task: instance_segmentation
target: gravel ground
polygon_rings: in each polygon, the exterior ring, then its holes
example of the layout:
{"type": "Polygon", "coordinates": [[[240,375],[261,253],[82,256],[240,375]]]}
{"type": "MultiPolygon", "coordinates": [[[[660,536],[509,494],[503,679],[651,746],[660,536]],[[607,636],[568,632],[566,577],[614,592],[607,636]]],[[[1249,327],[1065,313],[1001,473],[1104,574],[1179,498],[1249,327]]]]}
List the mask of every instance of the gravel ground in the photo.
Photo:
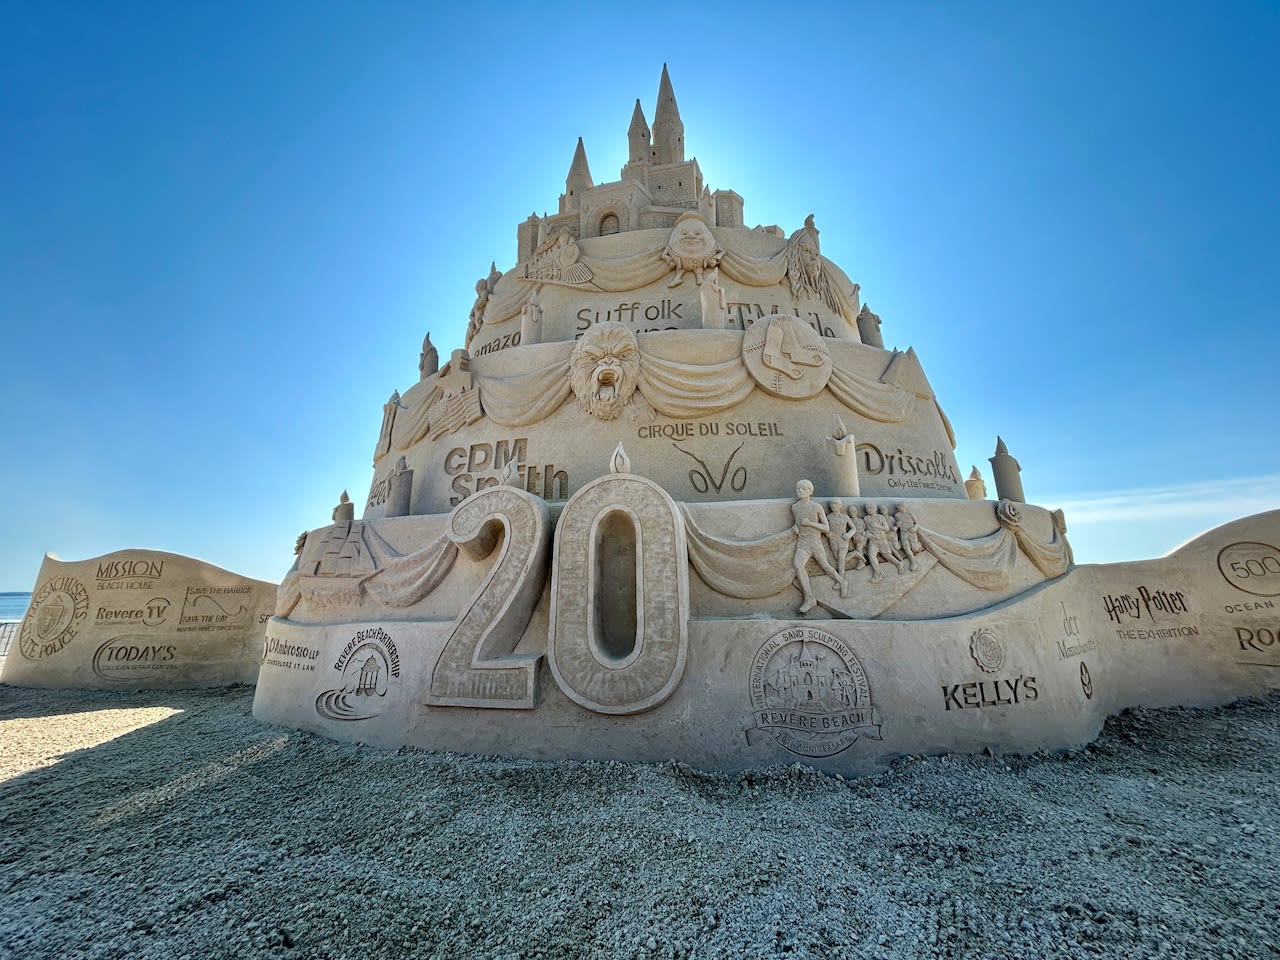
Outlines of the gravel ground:
{"type": "Polygon", "coordinates": [[[1079,752],[1047,756],[907,758],[882,775],[848,782],[796,766],[741,775],[705,775],[678,764],[551,763],[379,749],[343,744],[253,721],[251,688],[163,693],[36,691],[0,686],[0,958],[98,958],[669,957],[1280,957],[1280,777],[1280,693],[1214,710],[1135,710],[1109,722],[1097,743],[1079,752]]]}

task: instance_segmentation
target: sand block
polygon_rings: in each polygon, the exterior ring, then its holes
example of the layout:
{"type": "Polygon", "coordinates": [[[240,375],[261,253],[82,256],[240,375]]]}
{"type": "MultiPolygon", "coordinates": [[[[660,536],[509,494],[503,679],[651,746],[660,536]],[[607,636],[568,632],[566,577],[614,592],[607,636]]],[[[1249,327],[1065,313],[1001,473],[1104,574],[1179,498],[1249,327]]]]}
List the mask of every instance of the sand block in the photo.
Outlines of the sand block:
{"type": "Polygon", "coordinates": [[[264,643],[264,626],[275,603],[276,585],[248,578],[187,556],[148,550],[122,550],[89,560],[70,562],[46,555],[33,591],[31,604],[6,659],[0,681],[26,687],[145,688],[215,687],[256,681],[264,643]]]}

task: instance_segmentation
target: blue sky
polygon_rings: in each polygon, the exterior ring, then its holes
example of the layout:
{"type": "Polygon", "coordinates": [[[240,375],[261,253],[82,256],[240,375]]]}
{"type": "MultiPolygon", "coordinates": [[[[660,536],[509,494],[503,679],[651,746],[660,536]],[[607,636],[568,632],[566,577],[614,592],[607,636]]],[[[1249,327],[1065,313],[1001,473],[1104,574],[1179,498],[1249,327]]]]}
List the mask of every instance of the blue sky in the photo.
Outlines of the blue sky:
{"type": "Polygon", "coordinates": [[[1278,311],[1280,238],[1280,7],[1273,3],[698,4],[695,8],[553,4],[32,4],[0,11],[0,410],[0,494],[11,512],[0,540],[0,590],[31,589],[44,551],[75,560],[130,546],[181,552],[272,581],[289,567],[295,534],[324,524],[344,487],[360,502],[371,478],[370,457],[389,392],[415,383],[418,346],[429,329],[442,354],[461,345],[477,276],[514,265],[516,223],[555,206],[579,135],[597,181],[617,178],[635,97],[651,117],[662,62],[669,64],[687,135],[709,185],[743,194],[746,220],[794,229],[815,212],[825,254],[859,282],[891,346],[914,346],[958,434],[961,467],[987,466],[998,433],[1021,462],[1029,501],[1065,508],[1078,562],[1150,558],[1226,519],[1280,506],[1278,311]]]}

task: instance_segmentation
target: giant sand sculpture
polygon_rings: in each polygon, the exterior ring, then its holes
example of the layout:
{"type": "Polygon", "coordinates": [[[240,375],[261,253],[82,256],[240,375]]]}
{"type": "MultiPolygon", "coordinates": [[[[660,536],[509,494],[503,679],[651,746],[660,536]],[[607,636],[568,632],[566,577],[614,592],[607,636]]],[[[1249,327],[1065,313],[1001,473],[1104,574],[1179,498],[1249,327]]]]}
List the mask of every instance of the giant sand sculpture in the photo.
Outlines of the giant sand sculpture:
{"type": "Polygon", "coordinates": [[[954,432],[913,350],[889,350],[858,286],[823,255],[814,216],[793,231],[745,225],[740,195],[707,187],[696,159],[685,160],[683,126],[665,67],[652,129],[637,101],[628,133],[630,155],[618,181],[595,184],[579,140],[556,214],[531,216],[517,227],[517,265],[479,279],[464,344],[442,363],[428,336],[413,385],[390,393],[373,450],[374,472],[360,520],[345,493],[329,525],[309,532],[279,590],[253,710],[259,718],[369,743],[533,756],[685,761],[706,768],[733,769],[803,760],[828,771],[862,772],[903,753],[1058,748],[1092,739],[1107,714],[1132,704],[1207,703],[1261,690],[1280,679],[1274,599],[1280,590],[1280,511],[1222,526],[1162,560],[1106,566],[1074,566],[1063,514],[1024,502],[1019,465],[1000,441],[991,462],[994,500],[976,469],[965,479],[954,457],[954,432]]]}

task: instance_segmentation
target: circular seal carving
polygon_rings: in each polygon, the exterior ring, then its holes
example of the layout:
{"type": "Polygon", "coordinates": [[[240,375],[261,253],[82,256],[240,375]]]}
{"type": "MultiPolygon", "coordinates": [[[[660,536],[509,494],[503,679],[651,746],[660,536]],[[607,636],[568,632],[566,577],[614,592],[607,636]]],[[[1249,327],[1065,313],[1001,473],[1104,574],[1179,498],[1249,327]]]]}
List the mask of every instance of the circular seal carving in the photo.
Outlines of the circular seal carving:
{"type": "Polygon", "coordinates": [[[1258,596],[1269,597],[1280,595],[1280,548],[1259,542],[1237,542],[1224,547],[1218,555],[1217,562],[1220,573],[1229,584],[1238,590],[1258,596]]]}
{"type": "Polygon", "coordinates": [[[814,396],[826,386],[832,371],[832,362],[829,349],[816,332],[795,318],[783,315],[773,315],[757,321],[747,332],[743,341],[743,358],[748,370],[762,389],[775,396],[788,399],[803,399],[814,396]]]}
{"type": "Polygon", "coordinates": [[[88,613],[89,601],[87,590],[81,582],[69,576],[58,576],[45,583],[37,592],[23,621],[19,637],[19,649],[26,658],[34,660],[57,653],[71,642],[88,613]]]}
{"type": "Polygon", "coordinates": [[[881,740],[880,725],[875,722],[867,677],[853,653],[843,641],[820,630],[798,626],[778,633],[766,640],[754,658],[750,673],[750,688],[754,725],[745,732],[749,745],[768,735],[787,751],[806,757],[825,757],[840,753],[862,737],[881,740]]]}
{"type": "Polygon", "coordinates": [[[976,664],[984,671],[988,673],[995,673],[1003,666],[1005,658],[1005,652],[1003,643],[990,628],[981,628],[972,635],[970,641],[970,653],[976,664]]]}

